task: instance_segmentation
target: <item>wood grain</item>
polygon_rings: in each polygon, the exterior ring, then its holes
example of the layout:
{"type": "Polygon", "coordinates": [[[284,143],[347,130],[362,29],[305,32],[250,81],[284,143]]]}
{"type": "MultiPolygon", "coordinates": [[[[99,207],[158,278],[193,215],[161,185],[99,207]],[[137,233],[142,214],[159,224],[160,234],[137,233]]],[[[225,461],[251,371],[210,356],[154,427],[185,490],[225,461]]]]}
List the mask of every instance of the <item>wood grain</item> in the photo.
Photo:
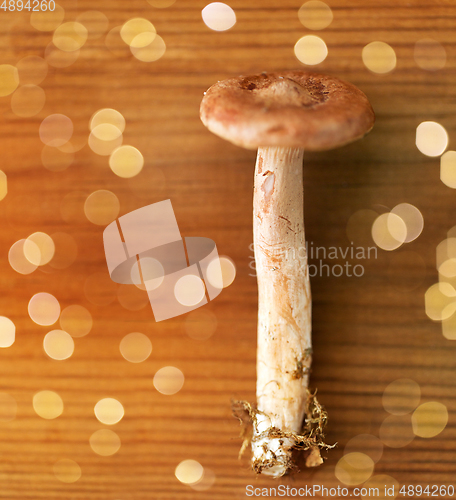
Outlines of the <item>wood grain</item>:
{"type": "MultiPolygon", "coordinates": [[[[0,313],[16,322],[16,343],[0,352],[0,389],[17,399],[17,418],[0,424],[0,499],[143,500],[242,499],[248,483],[256,486],[321,484],[337,487],[334,468],[350,438],[362,433],[377,434],[386,415],[381,398],[386,385],[399,378],[409,377],[420,383],[423,401],[438,401],[448,406],[449,422],[442,434],[430,439],[417,438],[403,449],[386,448],[374,472],[394,476],[400,484],[452,484],[456,473],[456,345],[442,336],[440,326],[426,318],[423,292],[437,280],[434,249],[456,222],[454,213],[455,193],[439,181],[439,158],[424,157],[415,146],[415,128],[423,120],[436,120],[447,128],[452,148],[456,132],[456,7],[451,0],[329,1],[335,17],[330,27],[316,34],[326,41],[330,54],[316,69],[352,81],[368,95],[377,114],[377,125],[366,139],[336,151],[304,155],[306,238],[318,246],[347,246],[346,224],[356,210],[410,202],[421,210],[426,224],[420,238],[393,253],[378,250],[378,258],[363,262],[366,271],[361,278],[313,277],[314,361],[311,382],[329,413],[328,442],[338,444],[320,470],[307,470],[277,483],[253,477],[246,458],[238,462],[239,426],[229,410],[232,397],[255,401],[256,285],[251,268],[253,168],[256,154],[235,147],[210,134],[199,121],[199,103],[205,89],[221,78],[263,71],[300,68],[292,47],[301,36],[311,33],[298,20],[299,1],[235,0],[229,3],[237,14],[237,23],[229,32],[211,32],[201,20],[202,0],[179,0],[167,9],[155,9],[144,0],[119,1],[60,0],[69,21],[86,10],[97,9],[107,14],[110,30],[135,16],[150,18],[168,46],[163,59],[147,64],[134,59],[126,45],[113,53],[105,47],[105,37],[85,43],[78,60],[66,69],[51,68],[41,87],[46,91],[46,105],[36,117],[20,118],[12,113],[9,96],[0,98],[1,169],[8,175],[8,195],[0,204],[0,313]],[[121,202],[121,215],[151,203],[171,198],[182,235],[212,237],[221,254],[230,256],[237,265],[237,280],[206,308],[217,315],[218,329],[208,341],[194,341],[185,334],[185,316],[155,324],[150,307],[134,312],[123,309],[117,300],[106,306],[91,304],[83,293],[86,278],[96,272],[107,273],[102,241],[102,227],[91,224],[83,215],[83,198],[99,188],[113,191],[121,202]],[[62,113],[72,118],[77,139],[87,138],[90,115],[104,106],[118,109],[127,119],[124,142],[139,148],[145,158],[145,169],[130,182],[112,174],[106,157],[96,156],[87,145],[77,153],[69,170],[51,173],[41,165],[40,122],[49,114],[62,113]],[[48,358],[42,348],[43,337],[51,328],[35,325],[26,311],[31,296],[41,290],[54,294],[63,306],[79,303],[89,309],[95,321],[89,336],[75,340],[75,355],[61,363],[48,358]],[[36,231],[71,233],[80,252],[74,265],[59,272],[48,268],[23,277],[8,264],[8,250],[14,242],[36,231]],[[113,427],[123,443],[118,454],[101,458],[90,449],[89,436],[103,425],[95,419],[93,407],[102,397],[117,397],[125,407],[125,417],[113,427]],[[397,53],[397,68],[388,75],[375,75],[363,67],[361,49],[374,39],[388,42],[397,53]],[[414,43],[425,36],[435,38],[446,48],[448,64],[440,71],[430,73],[417,67],[413,59],[414,43]],[[177,481],[173,472],[180,461],[190,458],[215,472],[216,482],[209,490],[198,492],[177,481]],[[130,364],[120,356],[119,341],[134,330],[145,333],[153,343],[152,355],[145,363],[130,364]],[[60,393],[66,407],[61,417],[48,421],[36,416],[31,403],[34,393],[46,389],[60,393]],[[155,372],[167,364],[180,368],[186,377],[183,389],[172,397],[158,393],[152,383],[155,372]],[[74,484],[60,483],[53,474],[53,464],[63,457],[79,463],[83,476],[74,484]],[[70,223],[61,218],[63,197],[76,191],[82,194],[70,223]],[[394,256],[405,250],[419,253],[426,267],[405,266],[394,256]],[[396,285],[399,277],[411,279],[417,286],[407,292],[396,285]]],[[[0,12],[0,64],[15,64],[26,55],[42,55],[53,34],[34,30],[28,13],[0,12]]]]}

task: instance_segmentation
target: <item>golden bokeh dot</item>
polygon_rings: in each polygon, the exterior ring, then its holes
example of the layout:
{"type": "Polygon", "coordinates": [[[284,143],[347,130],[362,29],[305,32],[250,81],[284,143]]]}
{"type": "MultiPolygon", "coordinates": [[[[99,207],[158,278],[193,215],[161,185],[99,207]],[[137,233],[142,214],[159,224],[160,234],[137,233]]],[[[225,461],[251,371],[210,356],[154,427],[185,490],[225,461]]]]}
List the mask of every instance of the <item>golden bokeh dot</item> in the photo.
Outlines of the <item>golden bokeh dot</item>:
{"type": "Polygon", "coordinates": [[[13,420],[16,418],[17,410],[17,403],[15,399],[10,395],[4,392],[0,392],[0,422],[8,422],[13,420]]]}
{"type": "Polygon", "coordinates": [[[123,285],[121,284],[117,291],[117,297],[120,304],[126,309],[132,311],[137,311],[142,309],[147,306],[149,302],[148,295],[144,291],[130,285],[123,285]]]}
{"type": "Polygon", "coordinates": [[[192,489],[196,491],[206,491],[210,489],[214,485],[216,480],[216,475],[211,469],[205,468],[204,469],[203,477],[195,483],[188,484],[192,489]]]}
{"type": "Polygon", "coordinates": [[[295,55],[300,62],[307,65],[315,65],[319,64],[325,60],[328,54],[328,50],[326,44],[323,39],[314,35],[305,35],[298,40],[294,47],[294,51],[295,55]]]}
{"type": "Polygon", "coordinates": [[[427,438],[435,437],[444,430],[448,422],[448,411],[446,406],[439,402],[427,402],[420,405],[414,412],[412,416],[412,424],[415,435],[420,437],[427,438]]]}
{"type": "Polygon", "coordinates": [[[29,83],[18,88],[11,98],[11,106],[12,110],[17,116],[24,117],[29,117],[34,116],[40,112],[43,108],[46,100],[45,91],[40,87],[29,83]]]}
{"type": "Polygon", "coordinates": [[[134,363],[139,363],[145,361],[149,357],[152,352],[152,344],[149,338],[143,334],[136,331],[125,336],[120,343],[120,351],[123,357],[128,361],[134,363]]]}
{"type": "MultiPolygon", "coordinates": [[[[11,267],[17,272],[24,275],[29,274],[36,270],[38,266],[32,263],[25,257],[24,250],[25,239],[21,239],[13,244],[10,249],[8,255],[8,260],[11,267]]],[[[35,252],[39,252],[38,246],[36,247],[35,252]]]]}
{"type": "Polygon", "coordinates": [[[15,325],[12,320],[4,316],[0,316],[0,348],[5,348],[9,347],[14,343],[15,339],[15,335],[16,329],[15,325]]]}
{"type": "Polygon", "coordinates": [[[363,484],[363,488],[364,488],[369,492],[368,495],[362,497],[363,500],[367,500],[372,498],[370,491],[371,488],[375,488],[378,490],[378,494],[379,495],[375,494],[375,498],[381,500],[385,500],[392,499],[396,498],[399,492],[400,483],[396,479],[391,476],[384,474],[378,474],[373,476],[367,481],[363,484]]]}
{"type": "Polygon", "coordinates": [[[212,311],[202,308],[191,312],[186,316],[184,325],[187,335],[194,340],[206,340],[214,334],[217,328],[218,323],[216,315],[212,311]]]}
{"type": "Polygon", "coordinates": [[[153,379],[153,383],[158,392],[165,395],[174,395],[182,389],[185,380],[183,372],[175,367],[171,366],[167,366],[162,368],[157,371],[153,379]]]}
{"type": "Polygon", "coordinates": [[[131,47],[135,47],[140,48],[151,43],[156,34],[156,30],[153,24],[149,20],[142,18],[133,18],[124,23],[120,31],[120,36],[125,43],[131,47]]]}
{"type": "MultiPolygon", "coordinates": [[[[158,35],[155,35],[154,39],[146,45],[139,47],[130,46],[131,51],[134,57],[139,60],[143,62],[153,62],[158,60],[165,54],[166,50],[166,45],[162,37],[158,35]]],[[[135,40],[138,38],[137,36],[135,40]]]]}
{"type": "Polygon", "coordinates": [[[100,306],[104,306],[113,302],[116,298],[118,285],[113,281],[111,279],[108,273],[98,272],[89,276],[86,280],[84,286],[84,293],[87,299],[93,304],[100,306]]]}
{"type": "Polygon", "coordinates": [[[447,151],[441,156],[440,161],[440,178],[443,183],[447,186],[453,189],[456,189],[456,151],[447,151]]]}
{"type": "Polygon", "coordinates": [[[236,23],[236,15],[233,9],[226,4],[219,2],[212,2],[202,9],[202,17],[203,21],[207,27],[215,31],[225,31],[231,29],[236,23]]]}
{"type": "Polygon", "coordinates": [[[89,136],[88,143],[93,152],[101,156],[109,156],[117,148],[122,145],[123,139],[122,132],[114,125],[107,123],[103,123],[94,127],[89,136]]]}
{"type": "Polygon", "coordinates": [[[95,453],[101,456],[111,456],[118,452],[121,446],[121,441],[119,436],[113,431],[109,429],[101,429],[96,431],[90,436],[89,440],[90,446],[95,453]]]}
{"type": "Polygon", "coordinates": [[[419,404],[421,396],[421,390],[418,383],[411,379],[402,378],[394,381],[386,387],[383,394],[382,401],[385,410],[394,415],[404,415],[413,411],[419,404]]]}
{"type": "Polygon", "coordinates": [[[53,259],[51,260],[49,264],[52,268],[57,269],[64,269],[68,267],[76,260],[78,252],[78,248],[76,242],[72,236],[66,233],[53,233],[51,236],[54,242],[55,246],[55,251],[53,259]]]}
{"type": "Polygon", "coordinates": [[[184,460],[178,464],[175,470],[175,476],[181,483],[189,485],[197,483],[202,480],[204,473],[204,468],[200,463],[195,460],[189,459],[184,460]]]}
{"type": "Polygon", "coordinates": [[[99,225],[107,225],[113,221],[118,217],[120,209],[120,203],[116,195],[110,191],[106,190],[99,190],[90,194],[87,198],[84,205],[84,212],[88,220],[94,224],[99,225]]]}
{"type": "Polygon", "coordinates": [[[19,61],[16,66],[18,71],[19,79],[21,85],[30,84],[34,85],[38,85],[44,80],[47,75],[48,71],[48,65],[46,61],[42,58],[38,56],[26,56],[19,61]]]}
{"type": "Polygon", "coordinates": [[[68,306],[62,310],[60,317],[60,324],[61,328],[73,337],[82,337],[86,335],[91,331],[93,324],[92,316],[86,308],[77,304],[68,306]]]}
{"type": "Polygon", "coordinates": [[[391,211],[391,213],[396,215],[402,219],[406,226],[407,234],[405,240],[406,244],[418,238],[422,231],[424,226],[424,219],[422,214],[418,208],[408,203],[402,203],[395,206],[391,211]]]}
{"type": "Polygon", "coordinates": [[[372,237],[376,245],[383,250],[390,251],[397,249],[405,242],[407,235],[407,228],[405,222],[397,215],[390,213],[386,213],[377,217],[372,226],[372,237]]]}
{"type": "Polygon", "coordinates": [[[7,184],[7,176],[4,172],[0,170],[0,201],[4,199],[6,196],[8,191],[7,184]]]}
{"type": "Polygon", "coordinates": [[[445,338],[449,340],[456,340],[456,313],[454,313],[449,317],[447,318],[442,321],[442,333],[445,338]]]}
{"type": "Polygon", "coordinates": [[[73,483],[77,481],[81,478],[82,474],[81,468],[74,460],[68,459],[61,459],[54,464],[53,469],[54,474],[57,479],[62,482],[67,483],[73,483]]]}
{"type": "Polygon", "coordinates": [[[383,452],[383,444],[379,438],[373,435],[369,434],[359,434],[347,442],[344,452],[347,454],[354,452],[360,452],[365,454],[371,458],[374,463],[376,463],[381,459],[383,452]]]}
{"type": "Polygon", "coordinates": [[[456,290],[448,283],[436,283],[430,287],[425,293],[425,312],[429,318],[435,321],[441,321],[450,317],[456,310],[456,290]]]}
{"type": "Polygon", "coordinates": [[[157,8],[166,8],[171,6],[177,1],[175,0],[147,0],[150,5],[157,8]]]}
{"type": "Polygon", "coordinates": [[[449,139],[446,129],[438,123],[433,121],[426,121],[419,124],[416,130],[416,145],[419,151],[425,155],[431,157],[440,156],[447,148],[449,139]]]}
{"type": "Polygon", "coordinates": [[[40,125],[39,132],[40,138],[43,143],[49,146],[55,147],[60,146],[69,141],[73,134],[73,124],[70,118],[62,114],[52,114],[45,118],[40,125]]]}
{"type": "Polygon", "coordinates": [[[409,414],[405,415],[390,415],[383,420],[379,430],[379,436],[382,442],[387,446],[391,448],[399,448],[404,447],[413,441],[414,437],[411,420],[411,416],[409,414]]]}
{"type": "Polygon", "coordinates": [[[385,74],[391,72],[396,66],[397,61],[394,49],[386,43],[381,41],[374,41],[365,46],[362,51],[362,59],[365,66],[371,71],[377,74],[385,74]]]}
{"type": "Polygon", "coordinates": [[[361,484],[370,478],[373,473],[374,467],[374,462],[368,455],[358,452],[352,452],[343,456],[336,465],[335,470],[335,475],[339,481],[346,485],[352,486],[361,484]]]}
{"type": "Polygon", "coordinates": [[[333,19],[333,14],[331,8],[324,2],[317,0],[310,0],[301,6],[298,12],[298,16],[300,21],[306,28],[314,30],[321,30],[329,26],[333,19]]]}
{"type": "Polygon", "coordinates": [[[16,67],[8,64],[2,64],[0,67],[0,97],[9,95],[13,93],[19,85],[19,76],[18,71],[16,67]]]}
{"type": "Polygon", "coordinates": [[[136,176],[142,169],[144,165],[144,157],[138,149],[132,146],[127,145],[123,145],[113,151],[109,159],[109,165],[112,171],[118,176],[124,178],[130,178],[136,176]]]}
{"type": "Polygon", "coordinates": [[[88,39],[92,40],[101,38],[106,32],[108,28],[109,22],[107,16],[103,13],[99,11],[94,10],[90,10],[82,13],[76,19],[77,22],[82,24],[88,31],[88,39]]]}
{"type": "Polygon", "coordinates": [[[51,237],[45,233],[41,232],[35,232],[26,239],[24,245],[24,255],[33,265],[42,266],[48,264],[54,256],[55,250],[55,244],[51,237]],[[36,248],[38,248],[39,252],[36,252],[36,248]]]}
{"type": "Polygon", "coordinates": [[[60,305],[57,299],[51,294],[45,292],[41,292],[34,295],[30,300],[28,306],[28,312],[32,320],[37,324],[43,326],[49,326],[55,323],[58,319],[60,315],[60,305]]]}
{"type": "Polygon", "coordinates": [[[62,24],[54,31],[53,40],[54,45],[59,49],[65,52],[73,52],[81,48],[87,40],[88,36],[88,31],[86,27],[80,23],[76,22],[67,22],[62,24]]]}
{"type": "Polygon", "coordinates": [[[118,111],[114,109],[110,108],[104,108],[95,112],[92,116],[89,123],[89,128],[91,132],[97,125],[108,124],[115,126],[122,133],[124,132],[126,123],[124,116],[118,111]]]}
{"type": "Polygon", "coordinates": [[[44,336],[43,346],[46,353],[52,359],[61,361],[67,359],[72,356],[74,349],[74,342],[71,336],[66,332],[62,330],[53,330],[48,333],[44,336]]]}
{"type": "Polygon", "coordinates": [[[226,288],[232,284],[236,276],[236,267],[232,259],[227,256],[220,256],[219,260],[218,258],[209,263],[207,270],[207,277],[209,282],[214,286],[218,288],[226,288]],[[221,271],[221,282],[220,279],[220,269],[221,271]]]}
{"type": "Polygon", "coordinates": [[[431,38],[424,38],[416,41],[414,48],[414,59],[416,64],[422,69],[429,71],[436,71],[445,67],[447,56],[445,48],[437,41],[431,38]]]}
{"type": "Polygon", "coordinates": [[[124,414],[124,408],[122,404],[117,400],[113,398],[104,398],[97,402],[94,408],[94,412],[97,419],[102,423],[106,425],[112,425],[116,424],[123,418],[124,414]]]}
{"type": "Polygon", "coordinates": [[[37,393],[33,396],[33,407],[37,415],[45,419],[54,419],[58,417],[62,414],[64,409],[64,405],[62,400],[60,396],[55,392],[48,390],[44,390],[37,393]]]}
{"type": "Polygon", "coordinates": [[[49,146],[45,145],[42,150],[41,156],[41,160],[44,167],[50,171],[55,172],[60,172],[66,170],[73,163],[74,159],[74,153],[65,153],[56,148],[49,146]]]}
{"type": "Polygon", "coordinates": [[[174,287],[174,294],[177,301],[184,306],[193,306],[199,304],[205,296],[205,286],[203,281],[198,276],[192,275],[185,275],[178,279],[174,287]]]}
{"type": "Polygon", "coordinates": [[[55,9],[52,11],[49,10],[45,11],[37,10],[39,11],[32,11],[30,18],[30,22],[32,26],[36,29],[40,31],[54,31],[62,22],[65,16],[65,12],[63,8],[59,5],[55,3],[55,9]]]}
{"type": "Polygon", "coordinates": [[[68,67],[74,63],[78,58],[80,54],[80,50],[70,51],[64,51],[58,48],[51,42],[47,46],[45,50],[45,58],[48,64],[53,67],[58,68],[64,68],[68,67]]]}

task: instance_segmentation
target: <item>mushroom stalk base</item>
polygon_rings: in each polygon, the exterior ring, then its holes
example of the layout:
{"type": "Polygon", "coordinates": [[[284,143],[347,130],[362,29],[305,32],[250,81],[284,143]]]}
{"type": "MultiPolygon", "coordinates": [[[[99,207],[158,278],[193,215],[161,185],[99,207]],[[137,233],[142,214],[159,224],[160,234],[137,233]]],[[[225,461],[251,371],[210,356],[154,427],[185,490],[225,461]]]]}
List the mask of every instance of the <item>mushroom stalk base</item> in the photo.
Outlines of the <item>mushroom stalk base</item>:
{"type": "MultiPolygon", "coordinates": [[[[303,212],[303,150],[291,148],[259,148],[257,157],[254,187],[254,246],[259,298],[257,368],[257,416],[253,423],[252,451],[254,468],[257,472],[275,477],[283,476],[292,466],[291,451],[298,444],[293,436],[301,434],[308,396],[308,383],[312,349],[311,334],[311,298],[305,240],[303,212]]],[[[306,465],[318,465],[322,462],[318,447],[309,447],[315,463],[306,465]]]]}

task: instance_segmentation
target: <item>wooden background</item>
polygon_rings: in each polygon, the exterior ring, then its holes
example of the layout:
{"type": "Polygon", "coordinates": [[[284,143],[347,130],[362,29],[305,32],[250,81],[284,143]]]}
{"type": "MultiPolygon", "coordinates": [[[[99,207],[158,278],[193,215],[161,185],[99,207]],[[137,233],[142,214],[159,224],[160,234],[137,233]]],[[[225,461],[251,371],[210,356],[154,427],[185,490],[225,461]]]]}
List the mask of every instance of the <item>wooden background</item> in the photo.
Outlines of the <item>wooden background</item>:
{"type": "MultiPolygon", "coordinates": [[[[122,500],[159,499],[244,499],[246,485],[271,486],[273,481],[254,478],[245,459],[237,461],[239,424],[231,415],[230,398],[255,399],[256,283],[251,274],[253,152],[237,148],[210,134],[199,121],[199,104],[204,90],[217,80],[235,75],[302,67],[292,49],[298,38],[312,32],[301,25],[296,14],[302,2],[291,0],[230,0],[238,21],[228,32],[210,31],[201,20],[202,0],[179,0],[167,9],[156,9],[143,0],[60,0],[69,21],[90,8],[100,10],[109,18],[109,30],[138,15],[152,21],[168,47],[164,57],[150,64],[136,60],[125,45],[114,54],[106,48],[105,37],[85,43],[78,60],[66,69],[51,68],[42,86],[46,93],[46,106],[33,118],[18,118],[11,110],[10,97],[0,97],[1,169],[8,175],[8,195],[0,204],[0,313],[16,323],[16,343],[0,352],[0,390],[13,396],[18,404],[16,419],[0,424],[0,498],[122,500]],[[63,198],[76,190],[85,196],[98,189],[110,189],[120,198],[121,215],[151,203],[171,198],[182,235],[212,237],[221,253],[232,257],[237,267],[237,280],[207,307],[218,319],[217,332],[207,341],[192,340],[185,333],[184,316],[156,324],[149,306],[135,313],[122,308],[117,300],[103,307],[90,303],[83,292],[86,278],[96,272],[106,273],[101,228],[84,219],[82,203],[70,224],[59,214],[63,198]],[[127,119],[124,142],[139,148],[145,158],[145,169],[133,182],[114,176],[105,157],[96,156],[87,146],[76,153],[76,161],[64,172],[50,172],[41,165],[40,122],[51,113],[63,113],[73,120],[76,138],[87,138],[90,115],[104,106],[118,109],[127,119]],[[63,306],[80,303],[92,313],[95,325],[88,336],[75,340],[75,355],[62,363],[48,358],[42,349],[43,336],[52,328],[36,326],[27,314],[27,304],[33,294],[43,291],[54,294],[63,306]],[[9,265],[7,255],[11,244],[35,231],[71,233],[79,248],[77,261],[66,270],[19,275],[9,265]],[[118,454],[100,458],[90,449],[88,437],[102,426],[94,417],[93,406],[102,397],[114,397],[123,403],[126,416],[113,428],[123,442],[118,454]],[[190,457],[215,472],[216,480],[210,490],[198,492],[179,482],[173,473],[178,463],[190,457]],[[119,353],[119,340],[132,331],[144,332],[153,342],[153,355],[142,364],[127,363],[119,353]],[[32,396],[45,388],[60,393],[66,407],[62,417],[47,421],[34,414],[32,396]],[[180,368],[186,377],[183,389],[172,397],[158,393],[151,382],[156,371],[167,364],[180,368]],[[66,485],[55,478],[52,465],[63,457],[78,462],[83,474],[78,482],[66,485]]],[[[313,482],[337,487],[334,468],[350,438],[362,433],[376,434],[386,415],[381,399],[386,385],[403,376],[420,383],[423,401],[440,401],[449,409],[449,423],[442,433],[431,439],[417,438],[405,448],[386,448],[374,472],[393,476],[400,484],[450,484],[456,476],[456,347],[424,313],[424,292],[437,278],[434,249],[456,222],[454,192],[439,181],[439,159],[424,156],[415,147],[415,128],[423,120],[436,120],[447,128],[451,147],[456,139],[456,7],[452,1],[330,0],[335,21],[319,34],[328,45],[329,55],[317,68],[357,84],[369,97],[377,115],[376,127],[366,139],[338,150],[305,156],[305,206],[307,239],[320,246],[347,246],[346,225],[350,216],[358,210],[408,202],[420,208],[425,222],[423,234],[405,250],[419,253],[426,265],[425,271],[396,257],[404,250],[378,252],[378,259],[365,262],[363,278],[313,278],[314,360],[311,380],[330,416],[327,439],[338,444],[320,470],[307,470],[278,482],[299,487],[313,482]],[[374,39],[389,43],[397,53],[397,68],[388,75],[374,75],[362,64],[361,49],[374,39]],[[447,50],[446,68],[436,72],[423,71],[413,61],[414,42],[423,37],[436,38],[447,50]],[[396,284],[410,279],[417,287],[406,292],[396,284]]],[[[16,64],[24,55],[42,55],[53,34],[34,30],[28,13],[0,13],[0,64],[16,64]]]]}

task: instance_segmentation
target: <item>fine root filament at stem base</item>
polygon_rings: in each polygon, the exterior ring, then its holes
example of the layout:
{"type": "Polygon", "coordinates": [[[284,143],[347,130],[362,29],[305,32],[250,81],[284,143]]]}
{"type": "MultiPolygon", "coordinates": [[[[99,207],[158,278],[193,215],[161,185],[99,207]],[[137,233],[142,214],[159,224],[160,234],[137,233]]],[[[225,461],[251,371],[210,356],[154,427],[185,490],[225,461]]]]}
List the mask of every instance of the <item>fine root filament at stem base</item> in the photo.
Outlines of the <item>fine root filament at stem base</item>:
{"type": "Polygon", "coordinates": [[[332,448],[336,445],[328,445],[325,441],[324,431],[327,421],[327,414],[316,398],[316,393],[312,394],[308,392],[305,420],[300,434],[279,429],[270,424],[271,419],[268,415],[258,410],[246,401],[232,401],[233,414],[239,419],[242,427],[241,434],[243,441],[239,455],[239,459],[251,443],[253,451],[252,468],[258,474],[263,474],[278,478],[288,473],[297,472],[298,469],[292,458],[293,450],[309,451],[305,462],[307,467],[313,467],[324,463],[319,450],[332,448]]]}

